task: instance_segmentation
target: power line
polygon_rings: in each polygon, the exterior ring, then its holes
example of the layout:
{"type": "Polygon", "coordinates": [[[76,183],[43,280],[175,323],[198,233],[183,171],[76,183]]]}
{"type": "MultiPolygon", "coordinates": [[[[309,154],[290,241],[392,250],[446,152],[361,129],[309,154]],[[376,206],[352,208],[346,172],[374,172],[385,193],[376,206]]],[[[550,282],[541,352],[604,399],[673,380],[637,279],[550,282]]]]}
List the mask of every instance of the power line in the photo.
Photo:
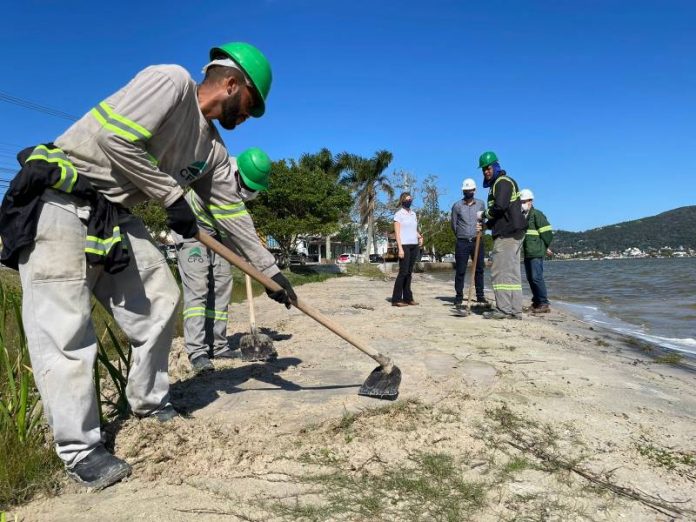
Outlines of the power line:
{"type": "Polygon", "coordinates": [[[0,91],[0,101],[15,105],[32,110],[72,121],[78,121],[77,117],[71,114],[21,98],[9,94],[2,91],[0,91]]]}

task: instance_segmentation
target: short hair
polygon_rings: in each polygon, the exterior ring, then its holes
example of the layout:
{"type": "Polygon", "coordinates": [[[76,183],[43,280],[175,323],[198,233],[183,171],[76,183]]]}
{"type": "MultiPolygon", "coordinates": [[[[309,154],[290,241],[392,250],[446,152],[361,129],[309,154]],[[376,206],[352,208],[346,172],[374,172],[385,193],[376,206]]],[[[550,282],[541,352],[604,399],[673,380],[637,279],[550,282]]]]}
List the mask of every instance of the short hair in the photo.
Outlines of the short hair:
{"type": "Polygon", "coordinates": [[[244,74],[241,70],[231,67],[216,65],[214,65],[207,68],[203,82],[203,84],[210,83],[215,83],[223,79],[234,77],[238,83],[245,86],[246,81],[244,74]]]}
{"type": "MultiPolygon", "coordinates": [[[[217,65],[214,65],[207,68],[205,74],[202,84],[209,84],[216,83],[223,79],[234,77],[236,81],[240,86],[247,85],[247,79],[244,72],[237,68],[217,65]]],[[[252,95],[254,105],[258,105],[260,96],[255,87],[251,87],[250,91],[252,95]]]]}
{"type": "Polygon", "coordinates": [[[403,203],[407,197],[412,197],[410,192],[405,192],[401,194],[399,198],[398,205],[400,208],[403,204],[403,203]]]}

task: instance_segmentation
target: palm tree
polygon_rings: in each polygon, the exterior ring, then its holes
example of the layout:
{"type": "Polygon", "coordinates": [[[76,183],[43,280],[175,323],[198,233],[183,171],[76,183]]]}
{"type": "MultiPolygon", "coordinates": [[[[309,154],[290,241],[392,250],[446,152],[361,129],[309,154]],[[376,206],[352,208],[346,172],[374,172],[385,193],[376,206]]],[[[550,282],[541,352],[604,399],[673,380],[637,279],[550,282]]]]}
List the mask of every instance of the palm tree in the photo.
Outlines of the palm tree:
{"type": "Polygon", "coordinates": [[[392,153],[386,150],[380,150],[371,158],[364,158],[356,155],[345,153],[339,155],[338,160],[348,174],[342,181],[352,186],[357,195],[357,206],[362,226],[367,225],[367,252],[369,256],[371,246],[375,254],[377,250],[374,235],[374,223],[378,192],[384,192],[390,199],[394,196],[394,191],[387,177],[384,173],[393,159],[392,153]]]}

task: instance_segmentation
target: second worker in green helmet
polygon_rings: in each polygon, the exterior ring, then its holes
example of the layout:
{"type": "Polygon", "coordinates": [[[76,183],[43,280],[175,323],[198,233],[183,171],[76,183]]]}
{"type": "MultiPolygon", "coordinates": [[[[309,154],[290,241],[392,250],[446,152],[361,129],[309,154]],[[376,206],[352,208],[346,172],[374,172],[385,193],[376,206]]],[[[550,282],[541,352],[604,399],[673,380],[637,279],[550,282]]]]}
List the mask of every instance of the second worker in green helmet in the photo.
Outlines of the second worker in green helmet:
{"type": "MultiPolygon", "coordinates": [[[[259,49],[241,41],[212,47],[202,82],[198,83],[179,65],[154,65],[137,72],[132,79],[103,100],[95,100],[94,107],[52,142],[31,147],[27,171],[60,176],[65,182],[51,186],[45,183],[34,189],[35,212],[26,216],[35,234],[28,249],[13,234],[14,227],[2,228],[3,261],[19,269],[23,291],[23,319],[34,376],[52,431],[55,449],[71,478],[88,487],[104,488],[130,474],[130,466],[104,448],[92,368],[97,352],[97,339],[91,322],[92,296],[104,305],[127,336],[134,352],[125,393],[133,415],[166,421],[178,415],[170,401],[168,363],[179,299],[178,285],[141,219],[128,210],[137,204],[154,199],[166,209],[168,226],[184,238],[193,238],[198,232],[197,220],[185,196],[187,188],[195,194],[197,203],[213,220],[227,245],[243,255],[253,266],[278,283],[283,290],[270,296],[288,307],[296,298],[292,287],[276,265],[274,256],[262,246],[239,191],[240,177],[214,122],[229,130],[265,113],[272,80],[270,63],[259,49]],[[84,217],[99,215],[96,208],[71,193],[75,186],[89,185],[99,197],[114,234],[96,243],[88,236],[84,217]],[[90,256],[123,259],[116,270],[107,271],[90,256]]],[[[263,177],[248,176],[250,190],[264,184],[263,177]]],[[[0,221],[10,217],[4,205],[0,221]]]]}
{"type": "MultiPolygon", "coordinates": [[[[185,348],[193,369],[197,373],[214,370],[210,358],[224,359],[234,357],[227,340],[228,311],[233,285],[230,264],[195,238],[185,238],[172,231],[183,290],[183,317],[185,348]]],[[[254,199],[259,193],[268,189],[271,162],[266,153],[256,147],[244,151],[236,158],[230,158],[233,168],[236,194],[243,203],[254,199]]],[[[220,241],[226,240],[226,234],[204,202],[194,191],[189,191],[185,198],[193,210],[200,228],[220,241]]],[[[240,215],[247,212],[243,204],[233,211],[240,215]]]]}

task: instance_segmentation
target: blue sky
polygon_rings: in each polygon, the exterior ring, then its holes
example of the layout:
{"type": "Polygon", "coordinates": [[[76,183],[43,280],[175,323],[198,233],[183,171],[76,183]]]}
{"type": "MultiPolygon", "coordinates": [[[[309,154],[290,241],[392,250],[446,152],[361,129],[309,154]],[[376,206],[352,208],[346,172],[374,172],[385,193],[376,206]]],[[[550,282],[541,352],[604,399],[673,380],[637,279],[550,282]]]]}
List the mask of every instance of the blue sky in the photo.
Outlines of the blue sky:
{"type": "MultiPolygon", "coordinates": [[[[258,145],[276,160],[327,147],[334,152],[347,151],[368,156],[383,148],[395,154],[391,169],[407,169],[420,180],[429,174],[438,175],[443,209],[460,197],[460,185],[466,176],[482,181],[476,158],[486,149],[497,151],[503,167],[524,187],[534,190],[537,207],[545,211],[555,228],[578,230],[646,216],[696,202],[693,180],[696,169],[694,108],[696,104],[696,3],[688,1],[501,1],[391,1],[271,0],[252,2],[137,2],[25,1],[4,6],[0,29],[0,91],[79,116],[125,83],[140,69],[154,63],[181,63],[198,80],[210,47],[229,41],[248,41],[260,47],[272,62],[274,79],[265,116],[223,134],[231,154],[258,145]]],[[[71,122],[0,102],[0,168],[13,168],[15,148],[55,139],[71,122]]]]}

